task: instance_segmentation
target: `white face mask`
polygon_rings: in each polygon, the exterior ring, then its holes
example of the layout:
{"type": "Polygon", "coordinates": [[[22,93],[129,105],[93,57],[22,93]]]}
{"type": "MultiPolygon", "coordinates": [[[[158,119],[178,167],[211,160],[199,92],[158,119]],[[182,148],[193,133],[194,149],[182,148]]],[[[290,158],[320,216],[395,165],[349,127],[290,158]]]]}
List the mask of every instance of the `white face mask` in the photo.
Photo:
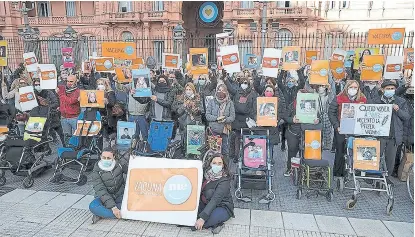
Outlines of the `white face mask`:
{"type": "Polygon", "coordinates": [[[97,88],[99,90],[105,90],[105,86],[103,85],[98,85],[97,88]]]}
{"type": "Polygon", "coordinates": [[[37,86],[35,86],[34,89],[39,92],[43,91],[41,90],[43,89],[39,86],[41,85],[37,86]]]}
{"type": "Polygon", "coordinates": [[[192,91],[186,91],[185,93],[187,97],[192,98],[194,94],[193,93],[192,91]]]}
{"type": "Polygon", "coordinates": [[[358,91],[358,90],[353,88],[349,88],[348,91],[348,95],[353,96],[351,97],[355,96],[356,96],[356,95],[358,91]]]}
{"type": "Polygon", "coordinates": [[[241,84],[241,88],[244,90],[246,90],[248,88],[248,84],[241,84]]]}

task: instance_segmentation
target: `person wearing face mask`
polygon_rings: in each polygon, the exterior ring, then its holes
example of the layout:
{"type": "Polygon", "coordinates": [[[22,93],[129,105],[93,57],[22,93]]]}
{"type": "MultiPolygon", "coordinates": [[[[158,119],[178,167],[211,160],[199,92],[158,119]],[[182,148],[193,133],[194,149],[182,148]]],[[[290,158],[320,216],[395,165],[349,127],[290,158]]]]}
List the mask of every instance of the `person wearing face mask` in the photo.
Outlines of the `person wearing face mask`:
{"type": "Polygon", "coordinates": [[[406,100],[394,94],[397,88],[397,84],[392,80],[385,80],[381,86],[383,95],[381,97],[368,102],[374,104],[392,104],[393,106],[389,137],[381,137],[380,142],[381,156],[385,154],[385,158],[387,169],[390,175],[393,173],[395,165],[395,159],[397,151],[397,146],[403,143],[404,125],[410,118],[410,115],[408,110],[408,106],[406,100]]]}
{"type": "Polygon", "coordinates": [[[99,161],[95,163],[92,173],[92,182],[95,193],[95,199],[89,204],[89,209],[93,215],[92,220],[93,224],[97,223],[100,219],[104,218],[121,219],[121,208],[126,180],[124,178],[128,171],[128,162],[122,155],[119,160],[115,159],[114,152],[111,148],[105,148],[102,153],[99,161]]]}
{"type": "Polygon", "coordinates": [[[59,109],[61,113],[61,123],[64,133],[66,137],[70,137],[75,132],[77,124],[77,118],[80,113],[80,102],[79,104],[80,96],[80,90],[77,85],[77,81],[76,76],[70,75],[66,81],[66,85],[61,85],[57,87],[56,91],[58,95],[60,103],[59,109]]]}
{"type": "Polygon", "coordinates": [[[104,137],[108,138],[110,134],[112,134],[116,132],[117,121],[119,120],[116,116],[112,114],[112,110],[116,102],[116,98],[115,93],[112,89],[107,78],[101,78],[95,81],[97,85],[96,90],[104,91],[104,98],[105,108],[100,108],[99,111],[102,116],[103,120],[103,126],[104,130],[103,131],[104,137]]]}
{"type": "Polygon", "coordinates": [[[345,86],[343,91],[334,98],[329,107],[329,119],[334,129],[334,133],[336,145],[335,159],[334,163],[333,172],[334,177],[344,177],[346,173],[345,170],[345,161],[344,157],[346,140],[345,135],[339,133],[340,129],[340,119],[342,107],[343,103],[347,103],[366,104],[367,100],[363,93],[361,92],[358,81],[354,80],[348,80],[345,86]]]}
{"type": "Polygon", "coordinates": [[[194,231],[211,228],[212,234],[217,234],[224,228],[224,223],[232,217],[234,217],[234,206],[230,186],[231,179],[227,164],[222,155],[218,153],[213,155],[208,159],[206,160],[203,166],[203,170],[204,176],[201,191],[197,220],[194,226],[190,228],[194,231]]]}
{"type": "Polygon", "coordinates": [[[152,102],[150,111],[151,115],[151,118],[158,120],[171,120],[171,111],[174,98],[174,96],[172,93],[170,84],[168,82],[167,77],[163,76],[159,76],[153,92],[153,95],[151,97],[152,102]]]}

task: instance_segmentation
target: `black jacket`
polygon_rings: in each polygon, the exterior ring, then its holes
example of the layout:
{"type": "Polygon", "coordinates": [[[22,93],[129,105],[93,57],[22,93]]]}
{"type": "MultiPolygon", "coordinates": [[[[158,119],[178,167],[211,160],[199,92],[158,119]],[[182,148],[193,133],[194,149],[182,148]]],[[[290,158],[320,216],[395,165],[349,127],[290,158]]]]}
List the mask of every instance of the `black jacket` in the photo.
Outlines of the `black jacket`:
{"type": "Polygon", "coordinates": [[[232,197],[231,193],[230,182],[231,182],[229,177],[223,177],[218,180],[210,182],[201,190],[201,194],[204,195],[208,203],[199,215],[199,217],[206,221],[208,220],[211,214],[216,207],[222,207],[226,209],[231,217],[234,217],[234,206],[232,197]]]}
{"type": "Polygon", "coordinates": [[[40,96],[41,97],[45,99],[48,103],[48,106],[50,110],[50,116],[49,114],[50,124],[51,128],[55,128],[61,126],[60,118],[60,114],[58,110],[57,110],[60,105],[58,95],[57,97],[56,93],[51,90],[43,90],[40,92],[35,91],[36,97],[40,96]]]}

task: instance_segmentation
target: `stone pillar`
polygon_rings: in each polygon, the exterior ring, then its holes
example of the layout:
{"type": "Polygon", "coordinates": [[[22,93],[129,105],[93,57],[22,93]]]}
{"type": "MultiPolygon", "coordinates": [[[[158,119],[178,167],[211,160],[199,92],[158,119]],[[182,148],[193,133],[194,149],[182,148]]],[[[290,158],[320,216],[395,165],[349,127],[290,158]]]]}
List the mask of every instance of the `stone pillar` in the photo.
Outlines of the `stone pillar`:
{"type": "Polygon", "coordinates": [[[143,29],[144,49],[142,50],[143,54],[142,57],[143,55],[144,60],[149,56],[151,55],[150,44],[149,39],[150,33],[150,26],[148,22],[144,22],[143,25],[143,29]]]}

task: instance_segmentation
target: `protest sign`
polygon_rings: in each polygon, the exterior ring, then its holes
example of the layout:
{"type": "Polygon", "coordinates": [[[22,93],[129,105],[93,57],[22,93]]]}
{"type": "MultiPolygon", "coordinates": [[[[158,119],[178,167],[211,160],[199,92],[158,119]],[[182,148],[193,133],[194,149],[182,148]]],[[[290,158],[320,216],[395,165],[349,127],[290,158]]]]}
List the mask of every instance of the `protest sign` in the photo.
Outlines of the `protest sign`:
{"type": "Polygon", "coordinates": [[[321,155],[321,130],[305,130],[304,139],[304,159],[321,160],[322,156],[321,155]]]}
{"type": "Polygon", "coordinates": [[[249,167],[257,168],[261,166],[265,167],[266,166],[267,154],[267,141],[266,137],[258,135],[244,135],[243,138],[244,143],[244,147],[247,147],[244,149],[243,156],[244,164],[249,167]],[[248,144],[251,143],[252,145],[248,144]]]}
{"type": "Polygon", "coordinates": [[[76,136],[93,136],[98,135],[98,134],[102,127],[102,125],[101,121],[93,121],[81,120],[77,120],[77,125],[76,130],[75,130],[73,135],[76,136]]]}
{"type": "Polygon", "coordinates": [[[258,66],[258,59],[256,55],[252,54],[245,54],[244,61],[244,67],[248,69],[253,69],[258,68],[259,64],[258,66]]]}
{"type": "Polygon", "coordinates": [[[38,62],[36,56],[33,52],[27,52],[29,53],[24,53],[23,56],[25,62],[26,70],[29,72],[34,72],[38,70],[38,62]]]}
{"type": "Polygon", "coordinates": [[[95,66],[95,71],[100,72],[110,72],[110,73],[114,72],[114,58],[106,57],[101,57],[97,58],[94,58],[95,66]]]}
{"type": "Polygon", "coordinates": [[[80,107],[88,107],[101,108],[105,108],[104,97],[104,91],[102,90],[80,90],[80,107]]]}
{"type": "Polygon", "coordinates": [[[275,78],[277,78],[282,51],[274,48],[265,48],[264,51],[264,55],[262,61],[262,65],[263,75],[275,78]]]}
{"type": "Polygon", "coordinates": [[[384,73],[383,75],[384,79],[399,79],[402,72],[403,67],[403,63],[404,57],[402,56],[387,56],[386,60],[386,64],[384,68],[384,73]]]}
{"type": "Polygon", "coordinates": [[[345,70],[343,61],[338,61],[338,60],[336,61],[331,61],[329,62],[330,70],[332,74],[333,78],[337,80],[345,78],[345,70]]]}
{"type": "Polygon", "coordinates": [[[204,74],[208,74],[208,49],[206,48],[191,48],[189,49],[190,55],[190,60],[191,70],[192,74],[198,74],[196,75],[204,74]]]}
{"type": "Polygon", "coordinates": [[[0,43],[0,66],[7,66],[8,52],[8,45],[6,40],[1,40],[0,43]]]}
{"type": "Polygon", "coordinates": [[[38,71],[28,72],[29,73],[29,77],[33,80],[32,81],[35,79],[40,79],[39,70],[38,71]]]}
{"type": "Polygon", "coordinates": [[[81,69],[83,73],[91,73],[92,67],[91,62],[89,61],[86,61],[82,62],[82,64],[81,69]]]}
{"type": "Polygon", "coordinates": [[[347,50],[346,58],[344,64],[345,67],[350,68],[352,67],[353,62],[355,55],[355,51],[351,50],[349,50],[348,52],[347,50]]]}
{"type": "Polygon", "coordinates": [[[168,69],[178,69],[180,66],[180,61],[181,63],[180,56],[181,55],[177,54],[163,53],[162,56],[162,67],[168,69]]]}
{"type": "Polygon", "coordinates": [[[187,128],[187,150],[186,148],[187,154],[193,154],[198,155],[201,153],[197,150],[204,144],[205,132],[205,127],[200,125],[187,125],[186,130],[187,128]]]}
{"type": "Polygon", "coordinates": [[[404,69],[413,69],[414,67],[414,48],[405,48],[404,51],[404,69]]]}
{"type": "Polygon", "coordinates": [[[150,70],[146,68],[147,69],[133,69],[132,72],[133,82],[132,80],[133,85],[132,86],[135,90],[134,98],[135,97],[149,97],[152,95],[151,88],[150,74],[150,70]]]}
{"type": "Polygon", "coordinates": [[[318,101],[319,97],[318,93],[299,93],[297,94],[296,105],[296,117],[300,122],[301,123],[305,123],[314,124],[314,122],[317,118],[317,113],[319,109],[318,106],[318,101]]]}
{"type": "Polygon", "coordinates": [[[136,126],[135,122],[131,122],[119,121],[117,123],[117,143],[118,145],[129,146],[131,145],[132,140],[135,136],[136,130],[136,126]]]}
{"type": "Polygon", "coordinates": [[[131,60],[131,69],[142,69],[146,68],[146,66],[143,58],[142,57],[138,57],[138,58],[131,60]]]}
{"type": "Polygon", "coordinates": [[[64,69],[65,68],[73,68],[75,66],[73,54],[73,48],[67,47],[69,48],[63,48],[61,49],[62,55],[62,59],[64,69]]]}
{"type": "Polygon", "coordinates": [[[57,85],[57,75],[56,68],[54,64],[38,64],[38,65],[40,72],[40,87],[43,89],[56,89],[57,85]]]}
{"type": "Polygon", "coordinates": [[[157,158],[130,156],[126,185],[124,192],[121,211],[121,215],[124,219],[128,219],[146,221],[179,225],[194,226],[196,221],[203,176],[202,162],[197,160],[188,160],[157,158]]]}
{"type": "Polygon", "coordinates": [[[131,83],[132,81],[132,73],[131,69],[124,66],[123,67],[119,67],[115,68],[115,72],[117,76],[117,80],[118,82],[123,84],[126,83],[131,83]]]}
{"type": "Polygon", "coordinates": [[[353,142],[353,169],[362,170],[374,170],[378,171],[380,162],[380,141],[376,140],[369,140],[357,138],[353,142]]]}
{"type": "Polygon", "coordinates": [[[220,34],[216,34],[216,41],[217,51],[219,51],[221,47],[226,46],[230,45],[229,44],[229,34],[227,33],[218,33],[220,34]]]}
{"type": "Polygon", "coordinates": [[[47,118],[45,117],[30,117],[27,122],[25,128],[25,132],[23,138],[23,140],[34,140],[38,142],[41,141],[41,136],[38,136],[42,134],[47,118]]]}
{"type": "Polygon", "coordinates": [[[313,60],[317,60],[317,57],[318,51],[306,51],[306,63],[307,65],[311,65],[312,61],[313,60]]]}
{"type": "Polygon", "coordinates": [[[328,83],[328,77],[329,61],[327,60],[313,60],[311,64],[310,75],[309,82],[310,84],[323,85],[327,85],[328,83]]]}
{"type": "Polygon", "coordinates": [[[300,54],[301,50],[299,46],[285,46],[287,47],[283,47],[282,55],[283,57],[283,69],[286,70],[296,70],[300,68],[300,54]]]}
{"type": "Polygon", "coordinates": [[[363,55],[375,55],[379,54],[379,48],[358,48],[355,50],[354,67],[354,68],[358,68],[361,63],[362,63],[363,59],[363,55]]]}
{"type": "Polygon", "coordinates": [[[382,136],[389,136],[390,125],[391,121],[392,111],[392,104],[362,104],[344,103],[342,106],[340,126],[340,134],[368,135],[377,137],[382,136]]]}
{"type": "Polygon", "coordinates": [[[361,80],[364,81],[377,81],[381,80],[383,71],[384,63],[384,55],[365,55],[363,58],[363,62],[364,66],[362,66],[361,73],[361,80]]]}
{"type": "Polygon", "coordinates": [[[347,53],[345,50],[339,49],[335,49],[333,53],[332,52],[331,61],[344,61],[346,57],[347,53]]]}
{"type": "Polygon", "coordinates": [[[29,111],[38,106],[37,99],[36,99],[33,86],[25,86],[27,87],[23,87],[19,88],[19,101],[22,111],[29,111]]]}
{"type": "Polygon", "coordinates": [[[278,98],[276,97],[257,97],[257,125],[260,126],[267,126],[276,127],[277,125],[278,120],[277,116],[278,108],[278,98]]]}
{"type": "Polygon", "coordinates": [[[231,45],[229,46],[225,46],[221,47],[221,51],[220,51],[222,59],[223,67],[228,73],[231,73],[240,72],[240,60],[238,46],[236,45],[231,45]]]}
{"type": "Polygon", "coordinates": [[[102,56],[105,57],[111,57],[119,59],[135,59],[136,57],[136,43],[132,42],[104,42],[101,44],[102,48],[102,56]]]}
{"type": "Polygon", "coordinates": [[[385,44],[403,44],[403,41],[405,32],[405,28],[381,28],[377,29],[369,29],[368,38],[368,44],[372,45],[385,44]]]}

